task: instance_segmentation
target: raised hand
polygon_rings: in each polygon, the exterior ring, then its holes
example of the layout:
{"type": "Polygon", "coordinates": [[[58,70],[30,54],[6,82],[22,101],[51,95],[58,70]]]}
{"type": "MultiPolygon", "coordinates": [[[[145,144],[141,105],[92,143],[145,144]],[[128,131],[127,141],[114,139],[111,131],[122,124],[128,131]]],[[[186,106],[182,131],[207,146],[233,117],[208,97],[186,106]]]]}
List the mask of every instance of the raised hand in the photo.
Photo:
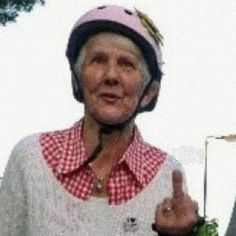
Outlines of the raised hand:
{"type": "Polygon", "coordinates": [[[157,206],[155,214],[155,226],[157,230],[166,234],[175,235],[184,235],[191,231],[194,226],[198,220],[198,207],[196,202],[192,200],[188,194],[184,193],[183,188],[183,180],[182,173],[178,170],[174,170],[172,175],[173,193],[172,198],[165,198],[163,202],[157,206]]]}

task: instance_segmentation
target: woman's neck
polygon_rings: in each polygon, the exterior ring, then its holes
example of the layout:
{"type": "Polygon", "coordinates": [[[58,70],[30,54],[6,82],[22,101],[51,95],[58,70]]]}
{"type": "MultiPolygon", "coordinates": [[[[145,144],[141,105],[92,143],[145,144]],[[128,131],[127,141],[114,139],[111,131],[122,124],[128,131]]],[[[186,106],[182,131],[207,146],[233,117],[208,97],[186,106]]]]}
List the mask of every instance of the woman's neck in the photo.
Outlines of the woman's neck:
{"type": "MultiPolygon", "coordinates": [[[[97,158],[93,161],[93,166],[103,167],[108,166],[114,166],[125,151],[130,143],[132,137],[134,125],[133,121],[129,122],[121,129],[115,129],[108,134],[103,134],[100,141],[102,141],[103,147],[101,152],[99,153],[97,158]]],[[[99,133],[102,126],[96,121],[92,118],[86,115],[84,119],[83,130],[83,138],[85,147],[89,156],[97,146],[99,142],[99,133]]]]}
{"type": "Polygon", "coordinates": [[[83,129],[83,139],[85,147],[89,157],[93,152],[100,142],[102,142],[102,150],[98,154],[95,160],[89,163],[91,170],[94,176],[94,190],[92,195],[98,197],[107,197],[107,185],[110,174],[113,168],[117,163],[129,145],[132,138],[133,131],[134,125],[133,121],[127,124],[121,129],[115,129],[105,134],[100,135],[102,125],[101,125],[95,120],[87,115],[86,114],[84,118],[83,129]],[[99,140],[99,135],[100,137],[101,140],[99,140]]]}

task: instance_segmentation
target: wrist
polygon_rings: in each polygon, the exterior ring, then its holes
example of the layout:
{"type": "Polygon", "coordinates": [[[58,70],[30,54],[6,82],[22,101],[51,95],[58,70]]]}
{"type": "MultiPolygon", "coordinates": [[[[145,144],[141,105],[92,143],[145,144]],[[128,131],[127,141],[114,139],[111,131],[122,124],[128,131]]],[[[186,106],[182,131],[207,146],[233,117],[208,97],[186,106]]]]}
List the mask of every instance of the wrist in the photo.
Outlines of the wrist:
{"type": "Polygon", "coordinates": [[[154,222],[152,225],[152,230],[158,233],[158,236],[195,236],[199,228],[204,225],[205,221],[204,217],[199,217],[198,221],[197,222],[194,226],[190,231],[185,233],[186,234],[170,234],[163,232],[159,230],[158,231],[154,222]]]}

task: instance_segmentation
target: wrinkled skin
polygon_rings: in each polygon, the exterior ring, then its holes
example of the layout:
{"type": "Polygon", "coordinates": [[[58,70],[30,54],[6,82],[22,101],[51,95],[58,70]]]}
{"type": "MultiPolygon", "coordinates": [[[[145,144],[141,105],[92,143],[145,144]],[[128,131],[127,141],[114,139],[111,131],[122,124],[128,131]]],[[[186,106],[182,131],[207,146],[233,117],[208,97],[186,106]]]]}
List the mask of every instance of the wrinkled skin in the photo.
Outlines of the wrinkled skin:
{"type": "MultiPolygon", "coordinates": [[[[109,124],[116,124],[124,122],[132,116],[138,105],[141,95],[143,92],[147,82],[148,81],[144,81],[141,71],[141,63],[142,55],[140,51],[131,49],[130,50],[122,48],[119,44],[109,39],[106,33],[100,33],[90,38],[87,43],[87,51],[83,66],[82,67],[82,75],[81,82],[84,96],[85,110],[87,117],[91,116],[102,123],[109,124]]],[[[147,99],[146,103],[156,94],[149,94],[147,93],[143,100],[147,99]]]]}
{"type": "Polygon", "coordinates": [[[189,195],[183,192],[183,178],[181,172],[177,170],[175,170],[172,175],[173,193],[172,198],[165,198],[163,202],[157,206],[155,214],[155,221],[156,229],[166,234],[181,235],[187,234],[194,226],[198,220],[198,216],[197,212],[198,208],[197,203],[191,199],[189,195]]]}

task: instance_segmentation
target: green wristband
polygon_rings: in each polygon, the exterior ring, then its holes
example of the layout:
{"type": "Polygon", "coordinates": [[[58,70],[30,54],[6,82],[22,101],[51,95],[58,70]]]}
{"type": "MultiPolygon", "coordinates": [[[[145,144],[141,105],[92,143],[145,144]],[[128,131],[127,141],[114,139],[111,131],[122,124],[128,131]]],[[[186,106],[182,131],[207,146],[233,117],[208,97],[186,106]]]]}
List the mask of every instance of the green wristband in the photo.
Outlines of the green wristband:
{"type": "Polygon", "coordinates": [[[157,232],[159,236],[218,236],[217,228],[218,226],[217,222],[215,219],[208,221],[203,218],[205,217],[199,217],[198,221],[192,230],[186,234],[182,235],[167,234],[156,229],[155,224],[152,224],[152,229],[157,232]]]}

